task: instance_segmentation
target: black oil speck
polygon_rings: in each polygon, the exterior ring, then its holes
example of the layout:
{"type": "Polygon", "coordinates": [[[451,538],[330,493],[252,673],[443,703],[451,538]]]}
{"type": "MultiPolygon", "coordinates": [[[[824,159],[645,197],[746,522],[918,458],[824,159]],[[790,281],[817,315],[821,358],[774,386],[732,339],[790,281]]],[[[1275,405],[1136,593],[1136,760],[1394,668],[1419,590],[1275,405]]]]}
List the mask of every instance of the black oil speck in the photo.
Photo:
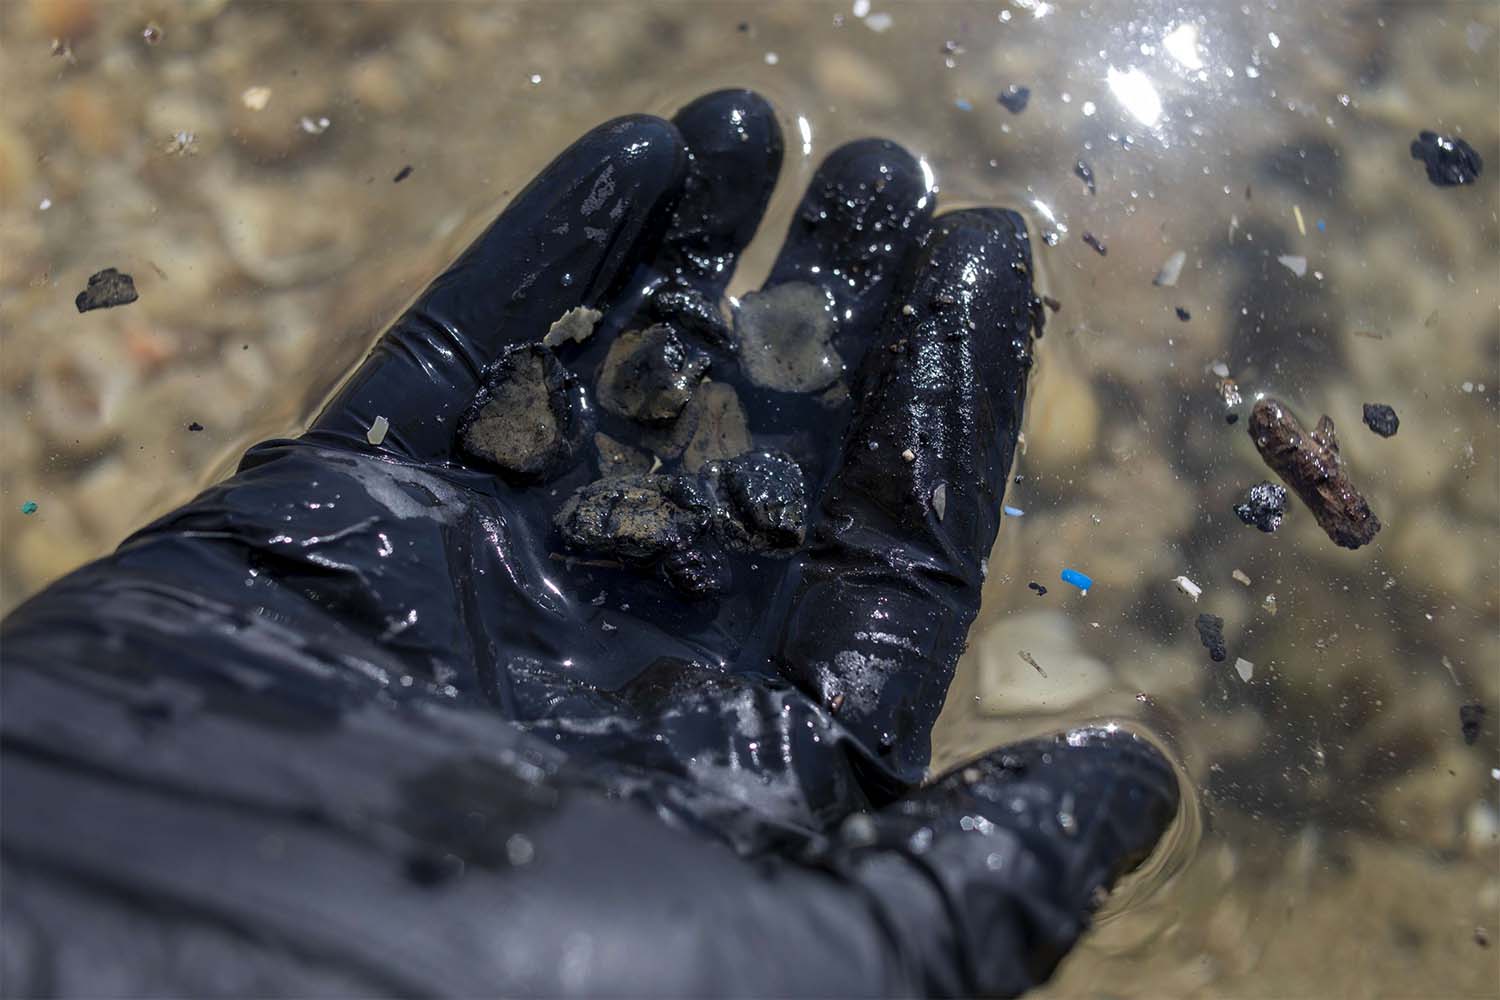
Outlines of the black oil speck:
{"type": "Polygon", "coordinates": [[[1030,96],[1030,88],[1012,84],[997,96],[998,102],[1013,114],[1020,114],[1026,109],[1030,96]]]}
{"type": "Polygon", "coordinates": [[[1483,163],[1479,154],[1463,139],[1438,135],[1431,131],[1424,131],[1410,144],[1410,157],[1424,162],[1429,181],[1436,186],[1442,187],[1466,185],[1474,182],[1482,171],[1483,163]]]}
{"type": "Polygon", "coordinates": [[[408,164],[402,167],[393,178],[393,183],[400,183],[412,174],[414,167],[408,164]]]}
{"type": "Polygon", "coordinates": [[[1243,523],[1254,526],[1265,533],[1274,532],[1282,523],[1285,513],[1287,501],[1287,489],[1279,484],[1264,481],[1251,487],[1247,492],[1245,501],[1235,506],[1234,511],[1243,523]]]}
{"type": "Polygon", "coordinates": [[[1061,302],[1052,296],[1044,295],[1041,298],[1042,303],[1054,313],[1061,311],[1062,306],[1061,302]]]}
{"type": "Polygon", "coordinates": [[[1108,251],[1106,246],[1100,239],[1090,232],[1084,232],[1082,236],[1083,242],[1094,250],[1101,256],[1107,256],[1108,251]]]}
{"type": "Polygon", "coordinates": [[[187,430],[191,432],[200,432],[204,430],[204,425],[196,421],[188,423],[187,430]]]}
{"type": "Polygon", "coordinates": [[[1395,435],[1399,428],[1399,419],[1393,408],[1387,404],[1367,403],[1363,405],[1363,421],[1374,433],[1387,438],[1395,435]]]}
{"type": "Polygon", "coordinates": [[[75,297],[75,304],[79,313],[128,304],[136,301],[138,297],[131,275],[120,272],[114,268],[107,268],[89,276],[86,288],[75,297]]]}
{"type": "Polygon", "coordinates": [[[1460,706],[1459,713],[1460,724],[1462,737],[1466,745],[1474,745],[1482,732],[1486,709],[1482,703],[1476,701],[1466,703],[1460,706]]]}
{"type": "Polygon", "coordinates": [[[1226,414],[1225,419],[1227,424],[1232,425],[1236,424],[1239,419],[1239,414],[1232,412],[1226,414]]]}
{"type": "Polygon", "coordinates": [[[1086,161],[1080,159],[1075,162],[1074,174],[1082,180],[1089,194],[1092,196],[1096,195],[1096,183],[1094,174],[1091,167],[1086,161]]]}
{"type": "Polygon", "coordinates": [[[1047,588],[1034,581],[1028,583],[1028,588],[1036,593],[1038,597],[1044,596],[1047,592],[1047,588]]]}
{"type": "Polygon", "coordinates": [[[1224,621],[1221,617],[1205,613],[1197,616],[1195,624],[1202,644],[1209,651],[1210,657],[1214,662],[1223,662],[1227,656],[1227,648],[1224,642],[1222,633],[1224,621]]]}
{"type": "Polygon", "coordinates": [[[427,888],[435,888],[451,881],[463,873],[464,861],[451,853],[439,853],[431,851],[422,851],[409,856],[404,865],[405,876],[414,884],[427,888]]]}
{"type": "Polygon", "coordinates": [[[1187,322],[1191,320],[1191,315],[1188,310],[1180,306],[1175,308],[1175,313],[1178,319],[1183,322],[1187,322]]]}

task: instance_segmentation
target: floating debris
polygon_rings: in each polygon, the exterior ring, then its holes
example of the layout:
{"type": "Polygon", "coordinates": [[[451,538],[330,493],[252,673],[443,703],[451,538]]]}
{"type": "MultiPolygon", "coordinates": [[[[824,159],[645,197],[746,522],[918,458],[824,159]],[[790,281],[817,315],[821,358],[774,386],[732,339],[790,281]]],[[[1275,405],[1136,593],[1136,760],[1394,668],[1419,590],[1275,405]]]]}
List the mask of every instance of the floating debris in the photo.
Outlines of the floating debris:
{"type": "Polygon", "coordinates": [[[1172,581],[1179,591],[1185,595],[1191,598],[1194,603],[1198,601],[1202,593],[1201,587],[1185,575],[1180,575],[1172,580],[1172,581]]]}
{"type": "MultiPolygon", "coordinates": [[[[1224,377],[1219,380],[1217,388],[1226,409],[1233,410],[1244,402],[1236,381],[1232,378],[1224,377]]],[[[1237,416],[1231,412],[1229,422],[1234,423],[1237,416]]]]}
{"type": "Polygon", "coordinates": [[[1262,482],[1249,488],[1244,502],[1234,507],[1234,512],[1244,524],[1254,526],[1263,532],[1270,533],[1278,530],[1284,518],[1287,500],[1286,488],[1271,482],[1262,482]]]}
{"type": "Polygon", "coordinates": [[[1250,577],[1241,570],[1237,568],[1231,572],[1231,578],[1247,587],[1251,585],[1252,581],[1250,577]]]}
{"type": "Polygon", "coordinates": [[[241,102],[247,108],[254,111],[262,111],[268,104],[272,95],[271,88],[263,86],[252,86],[244,90],[241,95],[241,102]]]}
{"type": "Polygon", "coordinates": [[[1288,269],[1299,278],[1305,276],[1307,269],[1307,257],[1299,255],[1282,255],[1277,258],[1278,262],[1288,269]]]}
{"type": "Polygon", "coordinates": [[[168,155],[179,156],[193,156],[197,154],[197,134],[188,130],[179,130],[170,137],[163,146],[163,152],[168,155]]]}
{"type": "Polygon", "coordinates": [[[1264,598],[1261,605],[1262,609],[1272,616],[1276,616],[1278,609],[1277,600],[1275,594],[1267,594],[1264,598]]]}
{"type": "Polygon", "coordinates": [[[310,135],[321,135],[332,125],[329,118],[322,116],[315,118],[308,116],[302,116],[299,120],[299,125],[304,132],[310,135]]]}
{"type": "Polygon", "coordinates": [[[1191,315],[1189,311],[1181,306],[1177,306],[1175,309],[1175,313],[1178,319],[1183,322],[1187,322],[1191,320],[1191,315]]]}
{"type": "Polygon", "coordinates": [[[1248,683],[1253,676],[1254,664],[1250,661],[1243,658],[1237,658],[1234,665],[1238,674],[1244,682],[1248,683]]]}
{"type": "Polygon", "coordinates": [[[32,515],[38,511],[39,505],[36,501],[28,500],[20,505],[20,510],[23,515],[32,515]]]}
{"type": "Polygon", "coordinates": [[[75,297],[75,305],[80,314],[96,309],[116,307],[137,301],[138,295],[131,275],[123,273],[114,268],[107,268],[88,277],[86,288],[75,297]]]}
{"type": "Polygon", "coordinates": [[[1466,745],[1474,745],[1478,739],[1482,731],[1486,710],[1484,705],[1476,700],[1460,705],[1459,714],[1462,737],[1466,745]]]}
{"type": "Polygon", "coordinates": [[[1061,580],[1078,588],[1086,595],[1093,584],[1092,579],[1083,573],[1071,568],[1064,568],[1059,576],[1061,580]]]}
{"type": "Polygon", "coordinates": [[[1211,660],[1215,662],[1223,662],[1227,657],[1227,650],[1222,633],[1224,623],[1222,617],[1210,614],[1204,613],[1197,616],[1195,623],[1201,643],[1209,652],[1211,660]]]}
{"type": "Polygon", "coordinates": [[[148,45],[154,46],[160,43],[164,37],[164,33],[160,27],[153,22],[149,22],[142,30],[142,37],[144,42],[148,45]]]}
{"type": "Polygon", "coordinates": [[[1002,508],[1004,514],[1011,517],[1020,517],[1024,516],[1024,510],[1013,506],[1005,505],[1002,508]]]}
{"type": "Polygon", "coordinates": [[[1307,233],[1303,217],[1299,206],[1295,204],[1292,207],[1295,220],[1300,235],[1305,237],[1307,233]]]}
{"type": "Polygon", "coordinates": [[[1410,146],[1410,157],[1424,162],[1428,179],[1433,185],[1441,187],[1466,185],[1474,182],[1482,171],[1483,163],[1479,154],[1463,139],[1438,135],[1431,131],[1423,130],[1410,146]]]}
{"type": "Polygon", "coordinates": [[[414,169],[412,165],[409,164],[402,167],[396,174],[393,179],[393,183],[400,183],[411,175],[414,169]]]}
{"type": "Polygon", "coordinates": [[[541,342],[544,347],[554,348],[567,341],[582,342],[592,335],[596,325],[603,315],[600,310],[580,306],[569,310],[552,323],[541,342]]]}
{"type": "Polygon", "coordinates": [[[1027,663],[1031,666],[1044,678],[1048,676],[1045,671],[1032,655],[1032,654],[1025,650],[1018,650],[1018,655],[1027,663]]]}
{"type": "Polygon", "coordinates": [[[1048,588],[1034,581],[1028,583],[1028,588],[1036,593],[1038,597],[1044,596],[1048,592],[1048,588]]]}
{"type": "Polygon", "coordinates": [[[1012,84],[1005,90],[1000,92],[997,98],[998,102],[1013,114],[1019,114],[1026,110],[1031,93],[1029,87],[1012,84]]]}
{"type": "Polygon", "coordinates": [[[387,418],[382,415],[377,415],[372,422],[367,432],[366,437],[369,444],[378,447],[384,442],[390,426],[387,418]]]}
{"type": "Polygon", "coordinates": [[[1078,159],[1075,164],[1074,173],[1084,184],[1090,196],[1096,195],[1096,183],[1094,174],[1090,165],[1082,159],[1078,159]]]}
{"type": "Polygon", "coordinates": [[[1363,405],[1363,420],[1367,427],[1379,436],[1386,438],[1394,436],[1399,428],[1399,419],[1393,408],[1387,404],[1367,403],[1363,405]]]}
{"type": "Polygon", "coordinates": [[[1354,486],[1343,468],[1333,422],[1325,414],[1311,433],[1307,432],[1285,404],[1268,396],[1257,403],[1251,413],[1248,431],[1264,461],[1290,487],[1296,492],[1332,541],[1343,547],[1355,549],[1372,541],[1382,525],[1363,496],[1354,486]]]}
{"type": "Polygon", "coordinates": [[[1090,232],[1086,231],[1082,235],[1082,239],[1084,243],[1093,249],[1101,256],[1107,256],[1108,250],[1106,245],[1090,232]]]}
{"type": "Polygon", "coordinates": [[[1159,287],[1172,287],[1177,284],[1186,260],[1186,251],[1178,250],[1169,256],[1162,265],[1152,283],[1159,287]]]}

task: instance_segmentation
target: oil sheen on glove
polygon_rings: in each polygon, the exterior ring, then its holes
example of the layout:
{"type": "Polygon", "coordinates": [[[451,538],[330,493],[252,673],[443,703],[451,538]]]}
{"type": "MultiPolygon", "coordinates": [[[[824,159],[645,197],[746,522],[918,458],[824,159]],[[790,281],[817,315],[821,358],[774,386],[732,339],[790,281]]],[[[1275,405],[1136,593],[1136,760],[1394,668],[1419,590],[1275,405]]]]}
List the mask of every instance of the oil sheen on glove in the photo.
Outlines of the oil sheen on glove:
{"type": "Polygon", "coordinates": [[[4,623],[1,972],[6,995],[1013,995],[1045,979],[1083,931],[1100,896],[1148,854],[1177,812],[1177,784],[1168,762],[1146,741],[1109,726],[1003,748],[925,783],[932,731],[976,611],[1022,413],[1038,318],[1027,229],[1015,213],[981,208],[938,215],[918,164],[899,145],[867,139],[833,151],[812,180],[765,286],[722,310],[724,291],[773,191],[783,147],[773,112],[757,94],[727,90],[694,101],[671,122],[638,115],[600,125],[557,158],[393,326],[304,435],[251,448],[235,475],[24,604],[4,623]]]}

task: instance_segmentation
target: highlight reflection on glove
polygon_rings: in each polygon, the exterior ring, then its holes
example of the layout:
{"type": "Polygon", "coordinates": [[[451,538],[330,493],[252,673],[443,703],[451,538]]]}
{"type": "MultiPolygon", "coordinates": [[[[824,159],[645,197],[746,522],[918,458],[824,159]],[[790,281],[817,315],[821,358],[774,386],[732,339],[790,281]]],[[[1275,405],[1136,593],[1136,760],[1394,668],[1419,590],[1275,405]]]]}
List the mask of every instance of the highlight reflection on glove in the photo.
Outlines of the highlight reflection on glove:
{"type": "Polygon", "coordinates": [[[1099,893],[1147,855],[1177,811],[1177,782],[1148,742],[1103,727],[1008,747],[922,785],[934,725],[977,606],[1022,412],[1036,313],[1027,229],[1014,212],[980,208],[938,216],[914,158],[889,141],[862,140],[831,153],[808,188],[767,282],[725,321],[718,304],[774,188],[783,146],[771,108],[754,93],[727,90],[694,101],[671,122],[639,115],[600,125],[557,158],[397,322],[304,436],[253,447],[234,476],[23,605],[3,626],[4,988],[9,993],[811,994],[1016,993],[1045,978],[1082,932],[1099,893]]]}

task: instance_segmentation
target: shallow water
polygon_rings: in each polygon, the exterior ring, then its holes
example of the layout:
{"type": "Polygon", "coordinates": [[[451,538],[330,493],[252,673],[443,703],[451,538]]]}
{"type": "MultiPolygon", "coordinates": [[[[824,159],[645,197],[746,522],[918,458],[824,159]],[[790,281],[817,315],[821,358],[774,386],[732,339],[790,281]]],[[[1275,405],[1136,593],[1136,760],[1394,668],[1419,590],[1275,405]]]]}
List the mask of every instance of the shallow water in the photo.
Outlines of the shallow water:
{"type": "Polygon", "coordinates": [[[940,767],[1002,741],[1097,717],[1144,726],[1169,748],[1195,795],[1174,843],[1110,903],[1098,927],[1045,992],[1055,995],[1497,995],[1500,923],[1496,716],[1500,716],[1497,394],[1500,390],[1500,6],[1489,3],[1235,5],[1091,3],[798,5],[96,3],[0,4],[0,425],[4,604],[8,607],[221,473],[249,441],[295,428],[358,357],[385,320],[558,148],[601,118],[637,109],[662,113],[717,85],[753,85],[777,104],[788,140],[787,166],[767,221],[731,292],[753,289],[814,165],[839,142],[873,133],[900,139],[929,163],[945,206],[1005,203],[1057,238],[1038,258],[1058,311],[1041,346],[1012,506],[991,559],[986,601],[937,737],[940,767]],[[1250,402],[1264,392],[1288,401],[1308,425],[1330,414],[1351,472],[1385,525],[1371,546],[1337,549],[1296,501],[1275,535],[1241,525],[1230,510],[1247,486],[1270,477],[1240,422],[1227,425],[1217,363],[1250,402]],[[1406,148],[1422,128],[1463,135],[1487,161],[1476,186],[1436,189],[1406,148]],[[71,298],[104,266],[135,274],[140,302],[79,317],[71,298]],[[1199,612],[1223,616],[1229,659],[1212,663],[1193,626],[1199,612]],[[1391,403],[1403,421],[1395,438],[1379,439],[1359,422],[1363,402],[1391,403]],[[1458,705],[1472,699],[1488,707],[1490,722],[1474,747],[1459,738],[1458,705]],[[995,96],[1013,83],[1031,88],[1027,110],[1011,114],[995,96]],[[1177,250],[1187,256],[1175,288],[1151,280],[1177,250]],[[1094,578],[1086,597],[1057,578],[1070,565],[1094,578]],[[1183,573],[1203,588],[1196,604],[1170,581],[1183,573]],[[1096,194],[1074,172],[1079,158],[1091,165],[1096,194]],[[1306,258],[1300,277],[1278,257],[1306,258]]]}

